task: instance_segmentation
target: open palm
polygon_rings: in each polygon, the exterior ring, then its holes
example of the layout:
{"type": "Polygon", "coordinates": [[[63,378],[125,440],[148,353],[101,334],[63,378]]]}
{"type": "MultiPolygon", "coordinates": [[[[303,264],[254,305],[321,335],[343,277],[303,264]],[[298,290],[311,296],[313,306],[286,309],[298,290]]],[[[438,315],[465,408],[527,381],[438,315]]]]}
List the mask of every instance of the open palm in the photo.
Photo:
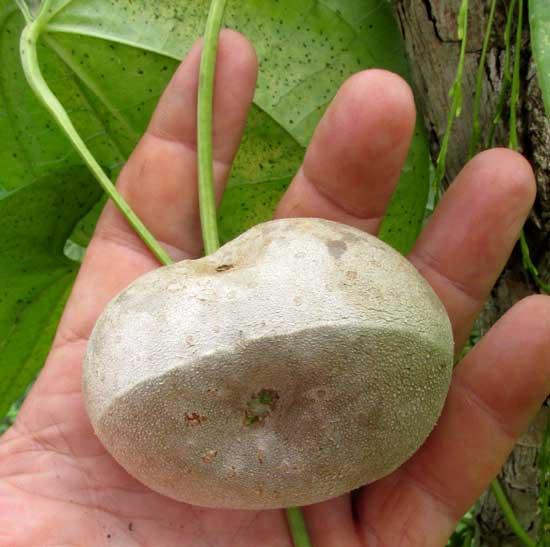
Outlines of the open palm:
{"type": "MultiPolygon", "coordinates": [[[[78,545],[232,547],[292,545],[283,511],[237,511],[204,509],[177,502],[156,494],[132,478],[112,459],[95,436],[85,412],[81,391],[81,363],[89,334],[106,303],[133,280],[159,265],[112,204],[106,205],[60,325],[46,365],[25,403],[14,426],[0,439],[0,546],[78,545]]],[[[355,493],[304,508],[314,546],[443,546],[455,524],[498,471],[505,458],[550,389],[550,298],[533,296],[520,303],[504,316],[455,370],[451,390],[437,428],[413,458],[389,476],[355,493]]],[[[415,112],[411,90],[398,76],[374,69],[357,74],[344,84],[318,127],[303,164],[277,209],[277,217],[311,216],[340,221],[375,234],[403,164],[414,127],[415,112]]],[[[462,347],[474,319],[510,253],[534,199],[535,187],[531,169],[521,156],[506,150],[493,150],[476,156],[463,170],[439,204],[409,257],[441,298],[451,318],[457,350],[462,347]]],[[[202,251],[196,185],[195,117],[200,43],[186,57],[163,95],[147,131],[119,177],[118,187],[133,208],[175,259],[194,258],[202,251]]],[[[256,59],[250,44],[238,33],[224,31],[220,38],[216,78],[214,148],[217,193],[219,199],[237,147],[254,90],[256,59]]]]}

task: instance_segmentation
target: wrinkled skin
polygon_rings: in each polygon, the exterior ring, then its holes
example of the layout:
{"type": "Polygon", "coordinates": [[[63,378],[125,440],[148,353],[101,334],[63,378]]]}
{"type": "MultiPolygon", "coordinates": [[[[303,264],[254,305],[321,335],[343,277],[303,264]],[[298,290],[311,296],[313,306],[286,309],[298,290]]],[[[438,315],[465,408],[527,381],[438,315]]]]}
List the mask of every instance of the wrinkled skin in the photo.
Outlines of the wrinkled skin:
{"type": "MultiPolygon", "coordinates": [[[[124,472],[107,453],[94,435],[84,410],[81,392],[81,363],[88,336],[103,307],[118,291],[158,264],[110,203],[102,216],[57,333],[48,361],[12,428],[0,440],[0,546],[82,545],[224,547],[289,547],[291,542],[283,511],[254,512],[201,509],[172,501],[152,492],[124,472]]],[[[550,298],[535,296],[516,304],[455,369],[452,386],[440,422],[421,449],[396,472],[356,493],[304,508],[314,546],[442,546],[460,517],[493,478],[550,389],[550,298]]],[[[410,89],[398,76],[372,69],[355,75],[344,84],[317,129],[302,166],[277,209],[276,217],[315,216],[347,223],[375,234],[404,160],[414,125],[414,107],[410,89]]],[[[481,153],[466,166],[440,202],[409,257],[441,298],[451,319],[457,349],[464,344],[473,321],[509,255],[534,199],[535,187],[531,167],[518,155],[504,149],[481,153]]],[[[187,56],[163,96],[148,129],[121,174],[117,185],[135,210],[175,259],[199,256],[201,248],[196,189],[195,126],[196,89],[200,48],[198,44],[187,56]]],[[[216,79],[214,149],[217,192],[219,198],[239,140],[256,78],[256,60],[251,46],[237,33],[223,31],[216,79]]]]}

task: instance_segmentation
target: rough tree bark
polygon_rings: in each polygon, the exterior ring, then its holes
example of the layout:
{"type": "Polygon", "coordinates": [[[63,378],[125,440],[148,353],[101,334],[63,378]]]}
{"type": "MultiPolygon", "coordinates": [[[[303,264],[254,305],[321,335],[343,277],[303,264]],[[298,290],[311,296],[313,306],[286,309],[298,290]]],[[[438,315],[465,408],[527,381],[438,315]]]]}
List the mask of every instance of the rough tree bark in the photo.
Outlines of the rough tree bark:
{"type": "MultiPolygon", "coordinates": [[[[450,103],[448,92],[456,73],[460,46],[457,36],[457,16],[461,0],[394,0],[394,9],[400,24],[411,66],[419,107],[422,112],[430,136],[432,155],[435,161],[445,129],[450,103]]],[[[526,27],[523,34],[521,57],[521,95],[518,117],[518,129],[522,151],[532,163],[537,177],[538,199],[525,228],[533,260],[538,267],[542,278],[547,284],[550,279],[550,119],[545,115],[529,45],[529,33],[526,27]]],[[[545,423],[546,409],[541,409],[541,413],[518,444],[502,471],[500,478],[513,508],[526,530],[535,538],[538,527],[537,506],[537,453],[545,423]]],[[[462,115],[455,123],[447,161],[447,185],[467,161],[476,75],[490,3],[486,0],[469,0],[468,40],[463,83],[464,97],[462,115]]],[[[520,251],[516,249],[477,322],[481,334],[487,331],[491,324],[518,300],[537,291],[532,281],[522,268],[520,251]]],[[[502,85],[504,58],[504,29],[509,0],[499,0],[484,74],[480,118],[482,128],[487,128],[495,112],[496,100],[502,85]]],[[[489,546],[513,546],[521,544],[512,533],[490,493],[485,493],[480,500],[478,515],[482,538],[481,544],[489,546]]],[[[506,145],[508,137],[507,127],[503,126],[496,134],[495,145],[506,145]]],[[[504,121],[508,114],[504,111],[504,121]]],[[[524,22],[528,21],[526,12],[524,22]]]]}

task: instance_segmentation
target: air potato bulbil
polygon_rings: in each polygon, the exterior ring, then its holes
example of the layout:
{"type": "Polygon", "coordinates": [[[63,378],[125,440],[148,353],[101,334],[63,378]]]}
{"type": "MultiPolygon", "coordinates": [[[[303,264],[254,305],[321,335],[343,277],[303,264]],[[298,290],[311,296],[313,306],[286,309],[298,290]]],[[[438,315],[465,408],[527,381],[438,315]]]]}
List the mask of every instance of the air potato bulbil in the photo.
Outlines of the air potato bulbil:
{"type": "Polygon", "coordinates": [[[383,242],[356,229],[333,222],[316,219],[287,219],[260,224],[205,258],[183,261],[145,274],[110,302],[94,328],[84,361],[84,393],[89,416],[98,437],[117,461],[132,475],[158,493],[196,505],[225,508],[263,509],[311,504],[341,494],[386,475],[408,459],[430,433],[440,413],[449,385],[453,360],[453,342],[449,319],[437,296],[409,262],[383,242]]]}

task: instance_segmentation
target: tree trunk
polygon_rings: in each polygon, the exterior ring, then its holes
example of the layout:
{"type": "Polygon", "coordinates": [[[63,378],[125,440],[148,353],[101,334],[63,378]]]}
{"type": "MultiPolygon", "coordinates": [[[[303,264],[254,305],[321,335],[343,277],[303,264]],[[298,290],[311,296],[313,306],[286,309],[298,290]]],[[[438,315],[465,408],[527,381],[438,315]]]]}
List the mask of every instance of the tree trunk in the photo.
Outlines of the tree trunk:
{"type": "MultiPolygon", "coordinates": [[[[461,0],[394,0],[394,6],[408,54],[419,107],[429,132],[432,155],[435,162],[444,132],[450,107],[448,92],[455,77],[460,49],[457,33],[457,16],[461,0]]],[[[529,44],[528,19],[525,12],[521,56],[521,92],[518,113],[518,130],[521,150],[533,165],[537,177],[538,193],[537,201],[525,228],[533,261],[538,268],[543,281],[550,283],[550,145],[550,118],[545,114],[529,44]]],[[[527,531],[535,538],[538,529],[537,512],[537,456],[547,411],[543,408],[529,430],[517,445],[499,477],[516,515],[527,531]]],[[[455,122],[448,153],[446,185],[452,180],[467,160],[471,128],[476,76],[490,3],[486,0],[469,0],[468,37],[463,83],[463,101],[462,114],[455,122]]],[[[493,291],[477,323],[481,335],[518,300],[537,291],[532,280],[522,267],[521,254],[517,248],[493,291]]],[[[499,0],[484,73],[480,116],[481,128],[488,128],[493,117],[503,78],[504,54],[504,28],[509,1],[499,0]]],[[[492,495],[486,492],[479,502],[478,519],[481,530],[481,546],[510,546],[521,545],[508,526],[492,495]]],[[[506,120],[509,112],[506,106],[503,116],[504,122],[496,133],[494,145],[507,145],[508,135],[506,120]]],[[[512,30],[512,49],[516,31],[512,30]]]]}

